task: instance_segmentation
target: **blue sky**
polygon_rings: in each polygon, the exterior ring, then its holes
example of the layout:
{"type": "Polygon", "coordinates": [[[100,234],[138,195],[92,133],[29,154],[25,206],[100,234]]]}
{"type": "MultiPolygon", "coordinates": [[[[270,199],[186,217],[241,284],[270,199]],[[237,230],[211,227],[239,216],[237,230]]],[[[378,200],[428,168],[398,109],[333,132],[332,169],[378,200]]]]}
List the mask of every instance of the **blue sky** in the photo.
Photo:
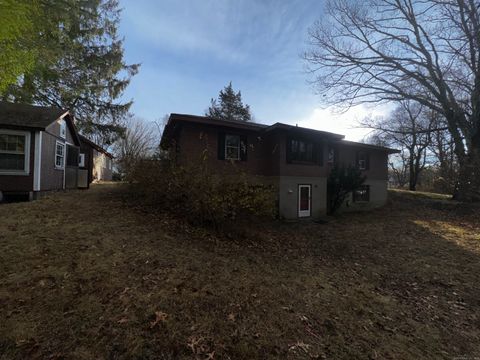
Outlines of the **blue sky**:
{"type": "Polygon", "coordinates": [[[202,115],[208,107],[211,99],[217,97],[219,91],[231,80],[236,90],[241,90],[244,102],[250,105],[256,121],[267,124],[282,122],[343,133],[350,139],[358,140],[365,134],[365,130],[353,129],[356,119],[372,112],[362,107],[353,110],[346,114],[335,115],[328,109],[324,109],[320,101],[308,83],[301,54],[306,48],[308,28],[319,18],[323,16],[323,1],[319,0],[163,0],[159,1],[143,0],[124,0],[120,3],[123,9],[120,31],[125,38],[125,60],[129,63],[142,63],[139,74],[133,78],[125,96],[135,100],[132,112],[140,117],[150,121],[162,118],[166,114],[174,112],[202,115]]]}

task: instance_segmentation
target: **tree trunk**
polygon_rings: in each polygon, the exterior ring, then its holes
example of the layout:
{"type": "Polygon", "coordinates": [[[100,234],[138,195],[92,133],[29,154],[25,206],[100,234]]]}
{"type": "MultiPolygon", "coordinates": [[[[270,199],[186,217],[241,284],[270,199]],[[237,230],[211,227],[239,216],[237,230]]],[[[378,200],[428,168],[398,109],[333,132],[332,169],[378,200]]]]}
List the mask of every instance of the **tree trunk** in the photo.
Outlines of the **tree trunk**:
{"type": "Polygon", "coordinates": [[[410,147],[409,150],[409,190],[412,191],[416,191],[416,175],[415,166],[414,151],[415,151],[414,147],[410,147]]]}
{"type": "Polygon", "coordinates": [[[479,144],[472,144],[471,148],[468,154],[458,161],[460,164],[458,185],[454,194],[454,199],[459,201],[468,202],[476,202],[480,201],[480,148],[479,144]]]}

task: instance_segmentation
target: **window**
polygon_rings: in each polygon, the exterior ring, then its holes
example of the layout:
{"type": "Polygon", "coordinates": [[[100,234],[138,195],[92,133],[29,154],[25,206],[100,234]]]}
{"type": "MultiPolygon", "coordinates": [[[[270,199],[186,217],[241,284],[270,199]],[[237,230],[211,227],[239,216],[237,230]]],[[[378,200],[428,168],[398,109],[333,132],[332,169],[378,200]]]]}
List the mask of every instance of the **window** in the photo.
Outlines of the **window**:
{"type": "Polygon", "coordinates": [[[69,167],[78,167],[79,163],[78,161],[79,157],[79,149],[78,147],[67,144],[66,149],[66,166],[69,167]]]}
{"type": "Polygon", "coordinates": [[[218,159],[221,160],[244,161],[247,161],[247,135],[235,134],[226,134],[222,132],[218,132],[218,159]]]}
{"type": "Polygon", "coordinates": [[[361,170],[368,170],[369,166],[369,162],[368,153],[364,152],[365,151],[361,151],[357,153],[357,167],[361,170]]]}
{"type": "Polygon", "coordinates": [[[30,134],[25,132],[3,131],[0,134],[0,173],[4,173],[24,175],[29,173],[29,164],[30,134]]]}
{"type": "Polygon", "coordinates": [[[234,135],[226,135],[225,138],[225,159],[232,160],[240,160],[240,136],[234,135]]]}
{"type": "Polygon", "coordinates": [[[358,189],[353,192],[353,201],[356,202],[369,202],[370,189],[368,185],[363,185],[358,189]]]}
{"type": "Polygon", "coordinates": [[[81,153],[80,155],[79,153],[79,167],[85,167],[85,154],[81,153]]]}
{"type": "Polygon", "coordinates": [[[336,154],[335,148],[331,147],[329,147],[328,150],[328,164],[332,164],[332,166],[335,162],[336,154]]]}
{"type": "Polygon", "coordinates": [[[55,167],[57,168],[62,169],[64,168],[65,160],[65,144],[58,141],[56,142],[56,146],[55,167]]]}
{"type": "Polygon", "coordinates": [[[287,162],[312,163],[317,163],[317,158],[321,160],[321,156],[317,157],[317,146],[313,142],[304,140],[294,139],[289,139],[287,142],[287,162]]]}
{"type": "Polygon", "coordinates": [[[60,137],[64,139],[66,138],[66,122],[64,120],[60,120],[60,137]]]}

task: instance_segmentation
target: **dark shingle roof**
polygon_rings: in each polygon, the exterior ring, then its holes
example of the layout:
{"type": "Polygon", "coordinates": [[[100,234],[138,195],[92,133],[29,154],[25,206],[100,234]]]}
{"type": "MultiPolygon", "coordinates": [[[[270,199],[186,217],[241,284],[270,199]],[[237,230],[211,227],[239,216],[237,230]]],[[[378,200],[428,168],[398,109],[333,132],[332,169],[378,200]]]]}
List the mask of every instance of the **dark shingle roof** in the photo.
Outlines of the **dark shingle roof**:
{"type": "Polygon", "coordinates": [[[26,127],[40,129],[44,129],[67,112],[68,111],[57,108],[37,106],[5,102],[0,102],[0,125],[4,125],[18,127],[26,127]]]}

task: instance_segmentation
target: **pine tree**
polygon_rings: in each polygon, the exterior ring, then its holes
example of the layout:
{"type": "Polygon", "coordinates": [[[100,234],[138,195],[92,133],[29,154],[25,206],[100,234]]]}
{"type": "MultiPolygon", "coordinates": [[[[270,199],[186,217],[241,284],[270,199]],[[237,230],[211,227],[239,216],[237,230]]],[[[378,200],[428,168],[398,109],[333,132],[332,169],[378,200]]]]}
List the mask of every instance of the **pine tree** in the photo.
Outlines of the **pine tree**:
{"type": "Polygon", "coordinates": [[[34,18],[40,16],[38,2],[35,0],[0,0],[0,93],[6,89],[9,85],[13,84],[17,81],[18,77],[28,71],[33,67],[37,52],[33,45],[35,41],[36,33],[34,18]]]}
{"type": "Polygon", "coordinates": [[[243,121],[247,122],[252,120],[252,118],[249,105],[243,104],[240,90],[236,94],[233,89],[231,81],[224,89],[220,91],[218,99],[211,99],[211,105],[205,115],[218,120],[243,121]]]}
{"type": "Polygon", "coordinates": [[[33,70],[25,73],[15,85],[11,86],[0,97],[18,102],[58,107],[74,111],[80,129],[84,134],[102,138],[105,144],[111,143],[121,131],[123,121],[128,112],[132,102],[119,100],[130,80],[138,71],[139,64],[127,65],[123,59],[123,40],[118,38],[117,31],[120,19],[119,0],[42,0],[38,2],[44,15],[37,25],[41,30],[35,45],[38,49],[39,54],[33,70]]]}

